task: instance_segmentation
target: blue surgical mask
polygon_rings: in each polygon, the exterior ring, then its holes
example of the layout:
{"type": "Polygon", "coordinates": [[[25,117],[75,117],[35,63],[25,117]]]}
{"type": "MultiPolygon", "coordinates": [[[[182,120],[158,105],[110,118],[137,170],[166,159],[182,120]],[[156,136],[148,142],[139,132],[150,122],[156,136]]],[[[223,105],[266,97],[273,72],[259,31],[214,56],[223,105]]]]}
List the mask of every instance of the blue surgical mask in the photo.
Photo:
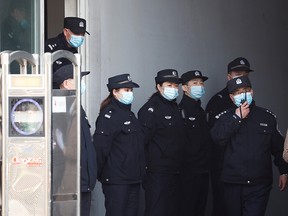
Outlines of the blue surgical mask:
{"type": "Polygon", "coordinates": [[[75,48],[76,48],[80,47],[83,43],[84,41],[84,37],[79,35],[75,35],[71,34],[71,37],[69,41],[68,40],[69,45],[75,48]]]}
{"type": "Polygon", "coordinates": [[[178,92],[178,88],[169,87],[165,87],[164,89],[163,96],[164,98],[170,101],[175,99],[177,98],[179,94],[178,92]]]}
{"type": "Polygon", "coordinates": [[[247,92],[245,93],[241,93],[237,95],[233,96],[235,105],[238,107],[240,107],[241,106],[243,102],[247,101],[249,105],[252,103],[253,98],[251,92],[247,92]],[[246,97],[245,95],[246,93],[246,97]]]}
{"type": "Polygon", "coordinates": [[[190,89],[190,94],[193,99],[197,100],[201,98],[205,93],[205,90],[203,86],[192,86],[190,89]]]}
{"type": "Polygon", "coordinates": [[[80,90],[81,94],[84,94],[86,90],[86,84],[84,80],[81,80],[80,90]]]}
{"type": "Polygon", "coordinates": [[[133,96],[133,92],[122,92],[122,97],[118,99],[121,103],[128,105],[131,104],[134,98],[133,96]]]}
{"type": "Polygon", "coordinates": [[[253,99],[251,92],[247,92],[246,95],[246,99],[249,105],[252,103],[253,99]]]}

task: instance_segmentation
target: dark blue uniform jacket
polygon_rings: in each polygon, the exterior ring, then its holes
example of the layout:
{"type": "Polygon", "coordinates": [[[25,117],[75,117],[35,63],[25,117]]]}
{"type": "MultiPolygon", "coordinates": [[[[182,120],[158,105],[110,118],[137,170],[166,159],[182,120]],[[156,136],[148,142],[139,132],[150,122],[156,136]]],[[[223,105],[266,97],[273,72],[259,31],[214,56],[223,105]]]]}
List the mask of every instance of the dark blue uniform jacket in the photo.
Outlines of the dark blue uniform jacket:
{"type": "Polygon", "coordinates": [[[208,124],[206,120],[206,115],[201,105],[201,100],[195,100],[191,98],[184,94],[179,106],[181,109],[182,115],[184,118],[185,125],[184,130],[187,140],[184,142],[183,155],[184,168],[199,173],[208,172],[210,163],[211,143],[209,129],[208,124]]]}
{"type": "Polygon", "coordinates": [[[226,146],[223,164],[222,177],[222,181],[229,183],[250,184],[262,182],[263,183],[272,183],[273,176],[272,171],[271,155],[273,155],[275,165],[279,168],[280,174],[288,173],[287,166],[282,157],[284,140],[278,130],[275,115],[268,110],[256,106],[253,102],[250,106],[250,112],[247,119],[241,120],[235,113],[236,106],[216,116],[217,120],[211,130],[211,134],[214,141],[219,144],[226,146]]]}
{"type": "Polygon", "coordinates": [[[86,114],[83,108],[81,106],[81,192],[88,192],[93,190],[95,186],[96,182],[97,166],[96,157],[96,153],[95,148],[92,142],[92,137],[90,131],[90,125],[87,118],[86,114]]]}
{"type": "MultiPolygon", "coordinates": [[[[77,49],[73,47],[70,47],[68,43],[65,38],[64,33],[61,33],[56,37],[46,40],[45,45],[45,52],[50,52],[52,53],[59,50],[64,50],[69,51],[75,54],[76,53],[78,53],[77,49]]],[[[72,64],[71,63],[68,59],[63,58],[59,58],[61,59],[56,60],[53,65],[53,72],[54,72],[61,67],[68,64],[72,64]]]]}
{"type": "MultiPolygon", "coordinates": [[[[205,111],[207,115],[208,123],[211,129],[215,122],[215,116],[224,111],[234,106],[234,104],[230,98],[227,87],[226,87],[220,91],[211,98],[208,103],[205,111]]],[[[222,165],[223,161],[224,153],[225,150],[223,146],[215,145],[212,141],[211,146],[212,150],[211,159],[212,164],[211,164],[213,168],[222,169],[222,165]]]]}
{"type": "Polygon", "coordinates": [[[145,172],[145,162],[144,151],[143,134],[139,123],[131,109],[131,105],[126,105],[113,98],[112,98],[111,103],[100,112],[96,122],[96,129],[93,137],[93,141],[96,148],[98,167],[98,174],[97,178],[103,183],[112,184],[128,184],[139,183],[141,182],[145,172]]]}
{"type": "Polygon", "coordinates": [[[147,171],[151,172],[164,173],[179,173],[181,168],[181,150],[183,143],[182,139],[184,135],[183,130],[184,124],[176,101],[171,101],[167,100],[163,97],[157,91],[149,100],[138,112],[138,117],[142,125],[143,130],[145,135],[145,149],[146,155],[147,171]]]}

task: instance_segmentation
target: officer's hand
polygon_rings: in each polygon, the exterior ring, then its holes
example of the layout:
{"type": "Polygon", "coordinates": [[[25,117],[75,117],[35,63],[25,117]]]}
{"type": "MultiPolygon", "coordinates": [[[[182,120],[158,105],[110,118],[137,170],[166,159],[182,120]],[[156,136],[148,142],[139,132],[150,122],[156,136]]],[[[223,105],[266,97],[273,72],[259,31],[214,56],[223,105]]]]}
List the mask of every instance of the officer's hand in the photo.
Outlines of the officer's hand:
{"type": "Polygon", "coordinates": [[[237,115],[241,118],[243,118],[241,119],[247,118],[248,115],[250,111],[249,105],[247,101],[245,101],[240,107],[236,109],[235,114],[237,115]]]}
{"type": "Polygon", "coordinates": [[[287,187],[287,182],[288,184],[287,180],[288,178],[287,174],[283,174],[279,176],[279,185],[280,191],[284,191],[287,187]]]}

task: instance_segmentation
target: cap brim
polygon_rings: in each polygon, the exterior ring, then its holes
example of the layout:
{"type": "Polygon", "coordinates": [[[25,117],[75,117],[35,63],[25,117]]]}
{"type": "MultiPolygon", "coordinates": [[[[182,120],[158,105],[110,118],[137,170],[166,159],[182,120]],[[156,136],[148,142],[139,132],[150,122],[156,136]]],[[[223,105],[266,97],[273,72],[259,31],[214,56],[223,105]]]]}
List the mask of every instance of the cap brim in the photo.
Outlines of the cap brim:
{"type": "Polygon", "coordinates": [[[81,76],[85,76],[91,73],[89,72],[91,71],[82,71],[81,74],[81,76]]]}
{"type": "Polygon", "coordinates": [[[110,84],[107,84],[108,90],[111,91],[112,89],[125,88],[139,88],[139,85],[138,84],[133,82],[128,82],[130,83],[123,83],[121,84],[115,83],[108,85],[110,84]]]}
{"type": "Polygon", "coordinates": [[[156,77],[155,79],[156,83],[170,82],[178,84],[182,82],[181,81],[180,78],[168,77],[163,78],[163,77],[158,78],[156,77]]]}
{"type": "Polygon", "coordinates": [[[244,66],[242,67],[237,67],[230,70],[229,73],[233,71],[240,71],[253,72],[253,70],[248,67],[244,66]]]}
{"type": "Polygon", "coordinates": [[[139,88],[139,85],[137,83],[131,82],[130,83],[124,84],[120,84],[121,86],[121,88],[139,88]]]}

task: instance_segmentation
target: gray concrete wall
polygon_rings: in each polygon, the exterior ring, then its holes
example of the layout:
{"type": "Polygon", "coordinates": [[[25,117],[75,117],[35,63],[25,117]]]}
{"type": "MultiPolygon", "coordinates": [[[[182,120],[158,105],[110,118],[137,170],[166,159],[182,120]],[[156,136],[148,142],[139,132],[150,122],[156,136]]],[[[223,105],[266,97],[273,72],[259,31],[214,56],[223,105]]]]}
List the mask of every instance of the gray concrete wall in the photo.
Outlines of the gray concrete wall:
{"type": "MultiPolygon", "coordinates": [[[[154,78],[157,71],[166,68],[176,68],[180,74],[188,70],[195,69],[200,70],[210,78],[206,83],[206,94],[203,100],[204,107],[211,96],[224,87],[226,80],[226,67],[228,62],[239,56],[247,57],[255,71],[251,76],[255,95],[256,104],[271,109],[278,117],[279,128],[285,133],[288,120],[287,72],[288,28],[288,4],[286,0],[271,1],[265,0],[243,0],[239,1],[223,0],[119,0],[89,0],[89,6],[88,27],[91,34],[86,41],[86,56],[89,60],[88,68],[93,72],[88,80],[88,93],[85,98],[87,112],[94,129],[94,123],[99,111],[99,104],[108,94],[106,86],[108,77],[122,73],[130,73],[133,80],[140,84],[141,88],[135,90],[135,101],[132,108],[136,113],[154,91],[154,78]]],[[[277,188],[278,181],[276,170],[274,181],[274,187],[272,191],[266,216],[274,215],[281,216],[287,215],[288,207],[288,192],[280,193],[277,188]]],[[[93,206],[94,215],[104,216],[103,197],[101,191],[100,184],[97,185],[93,206]]]]}

